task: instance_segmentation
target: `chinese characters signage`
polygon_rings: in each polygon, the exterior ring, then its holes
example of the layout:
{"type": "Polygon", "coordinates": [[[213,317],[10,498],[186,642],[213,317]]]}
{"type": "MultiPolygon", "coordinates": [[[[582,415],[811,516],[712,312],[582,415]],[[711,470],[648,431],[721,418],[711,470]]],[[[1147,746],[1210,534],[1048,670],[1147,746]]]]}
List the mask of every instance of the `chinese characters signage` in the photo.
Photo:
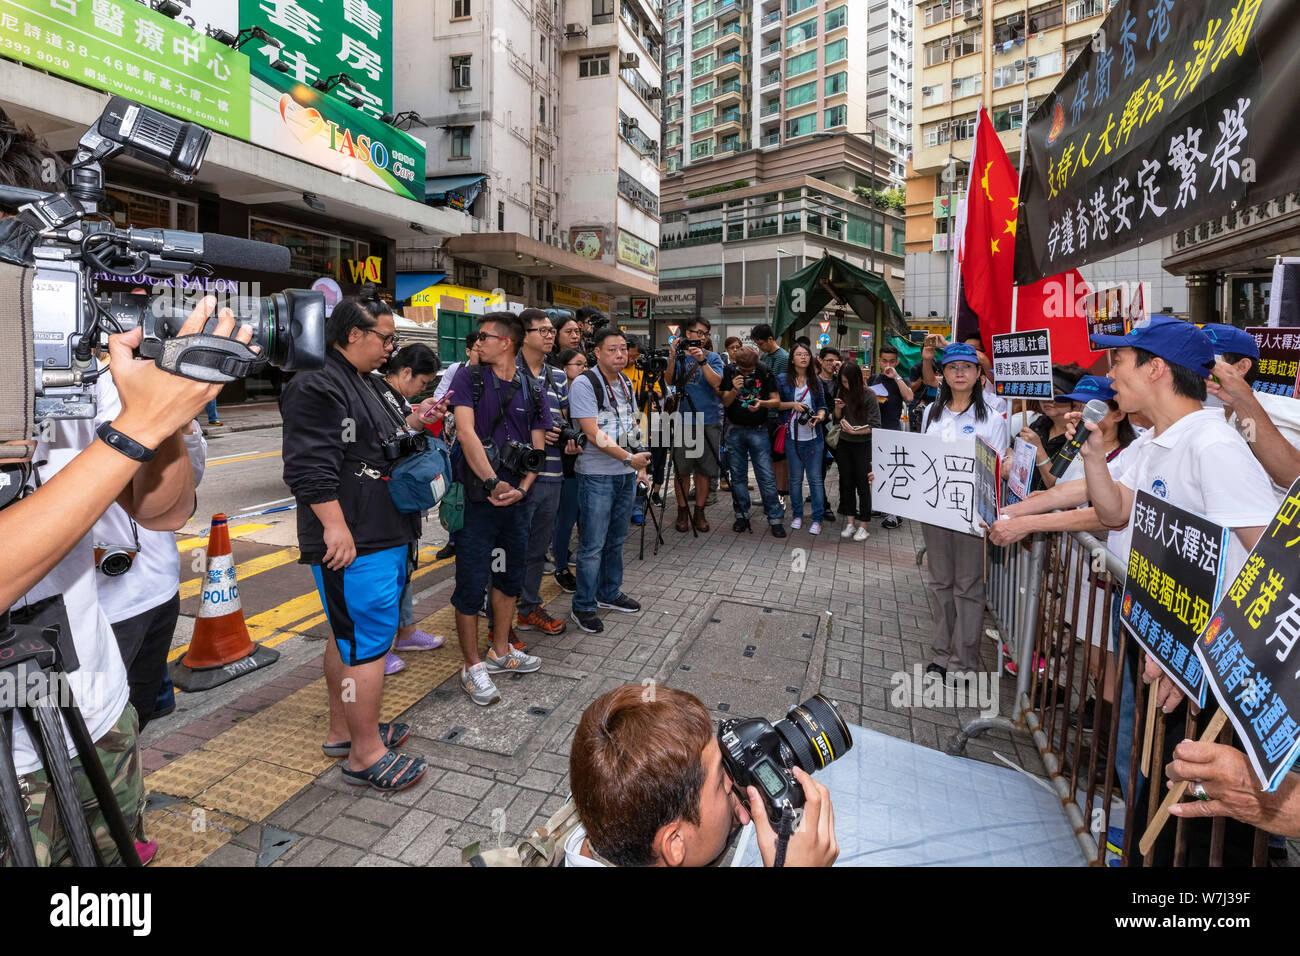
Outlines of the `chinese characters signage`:
{"type": "Polygon", "coordinates": [[[873,506],[884,512],[969,534],[981,534],[975,527],[976,474],[975,439],[970,437],[956,438],[945,436],[937,426],[933,432],[913,433],[878,430],[873,431],[873,469],[876,476],[873,486],[873,506]]]}
{"type": "Polygon", "coordinates": [[[551,283],[551,301],[556,307],[577,309],[586,306],[593,306],[601,310],[606,316],[612,314],[614,307],[614,301],[610,296],[558,283],[551,283]]]}
{"type": "Polygon", "coordinates": [[[992,335],[992,356],[996,395],[1028,398],[1051,399],[1053,395],[1052,365],[1050,345],[1050,334],[1048,330],[1032,330],[1032,331],[992,335]]]}
{"type": "Polygon", "coordinates": [[[981,438],[977,437],[975,441],[975,451],[976,506],[978,517],[985,523],[992,526],[997,519],[1000,508],[1001,476],[1001,465],[998,452],[981,438]]]}
{"type": "Polygon", "coordinates": [[[1260,349],[1260,357],[1256,364],[1257,377],[1252,387],[1256,391],[1296,398],[1296,386],[1300,371],[1300,328],[1274,327],[1250,327],[1245,331],[1253,336],[1260,349]]]}
{"type": "Polygon", "coordinates": [[[337,86],[330,94],[349,100],[356,95],[365,102],[360,108],[375,117],[392,110],[393,0],[240,0],[240,26],[245,27],[260,26],[284,45],[278,49],[254,39],[243,48],[253,57],[269,65],[276,57],[289,66],[288,76],[305,85],[345,72],[358,87],[337,86]]]}
{"type": "Polygon", "coordinates": [[[1086,334],[1090,337],[1094,335],[1123,335],[1127,333],[1126,314],[1123,303],[1123,287],[1116,287],[1091,293],[1083,299],[1086,325],[1086,334]]]}
{"type": "Polygon", "coordinates": [[[657,274],[657,248],[650,243],[620,228],[617,233],[617,261],[652,274],[657,274]]]}
{"type": "Polygon", "coordinates": [[[1187,696],[1203,704],[1204,684],[1203,664],[1192,649],[1209,619],[1219,591],[1228,531],[1204,518],[1177,507],[1145,491],[1137,491],[1133,507],[1131,547],[1122,603],[1122,620],[1135,639],[1187,696]]]}
{"type": "Polygon", "coordinates": [[[1300,186],[1300,168],[1293,160],[1292,108],[1300,78],[1300,61],[1290,54],[1300,43],[1300,20],[1287,0],[1120,0],[1095,35],[1034,114],[1027,129],[1029,157],[1022,180],[1016,250],[1016,281],[1022,285],[1098,260],[1219,215],[1236,206],[1283,194],[1300,186]]]}
{"type": "Polygon", "coordinates": [[[1273,792],[1295,761],[1300,744],[1300,656],[1291,654],[1300,636],[1300,488],[1300,480],[1291,487],[1280,508],[1214,611],[1195,648],[1214,694],[1231,721],[1263,786],[1273,792]]]}
{"type": "Polygon", "coordinates": [[[131,0],[0,0],[0,54],[111,94],[117,94],[218,132],[245,139],[249,136],[249,58],[131,0]]]}

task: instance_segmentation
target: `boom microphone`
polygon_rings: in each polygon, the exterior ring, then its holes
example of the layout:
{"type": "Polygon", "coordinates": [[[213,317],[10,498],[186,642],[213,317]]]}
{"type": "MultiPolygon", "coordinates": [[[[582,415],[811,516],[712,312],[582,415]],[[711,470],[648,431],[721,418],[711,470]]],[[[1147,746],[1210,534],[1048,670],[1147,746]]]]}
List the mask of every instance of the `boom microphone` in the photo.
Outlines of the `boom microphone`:
{"type": "Polygon", "coordinates": [[[202,233],[203,247],[199,260],[215,266],[275,273],[287,273],[290,268],[290,251],[287,247],[265,242],[209,233],[202,233]]]}
{"type": "Polygon", "coordinates": [[[1084,427],[1084,423],[1098,424],[1109,411],[1108,403],[1100,399],[1093,399],[1088,402],[1082,414],[1082,419],[1077,426],[1074,436],[1060,449],[1050,472],[1055,478],[1060,478],[1070,466],[1084,442],[1091,433],[1084,427]]]}

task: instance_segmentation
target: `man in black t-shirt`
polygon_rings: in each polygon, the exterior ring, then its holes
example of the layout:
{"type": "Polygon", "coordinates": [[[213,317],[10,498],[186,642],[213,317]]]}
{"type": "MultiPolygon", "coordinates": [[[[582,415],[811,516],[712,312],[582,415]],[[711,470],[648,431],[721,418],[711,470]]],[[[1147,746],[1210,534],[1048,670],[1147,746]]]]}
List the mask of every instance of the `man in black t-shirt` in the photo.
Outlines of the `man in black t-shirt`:
{"type": "Polygon", "coordinates": [[[768,411],[781,404],[775,373],[759,363],[757,350],[751,347],[738,350],[736,364],[726,366],[718,389],[731,427],[727,448],[731,473],[731,490],[736,518],[732,531],[741,532],[751,530],[749,519],[751,501],[748,489],[748,462],[752,460],[765,512],[774,537],[783,538],[786,534],[783,524],[784,510],[777,492],[767,428],[768,411]]]}

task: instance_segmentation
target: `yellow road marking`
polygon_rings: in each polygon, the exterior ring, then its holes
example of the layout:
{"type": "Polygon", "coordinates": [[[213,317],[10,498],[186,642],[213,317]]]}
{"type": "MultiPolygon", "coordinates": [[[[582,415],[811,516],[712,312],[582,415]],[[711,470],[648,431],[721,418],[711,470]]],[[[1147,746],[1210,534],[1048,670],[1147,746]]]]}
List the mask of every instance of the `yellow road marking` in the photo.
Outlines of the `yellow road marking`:
{"type": "MultiPolygon", "coordinates": [[[[288,548],[267,554],[258,556],[235,566],[237,578],[241,582],[252,576],[294,561],[299,557],[297,548],[288,548]]],[[[197,595],[201,592],[203,581],[202,577],[190,581],[182,582],[180,589],[180,598],[184,600],[197,595]]]]}
{"type": "Polygon", "coordinates": [[[282,452],[277,450],[258,453],[253,453],[217,460],[209,461],[206,466],[209,468],[224,465],[281,456],[282,452]]]}
{"type": "MultiPolygon", "coordinates": [[[[247,524],[249,525],[228,526],[228,534],[231,539],[242,537],[254,532],[269,529],[271,525],[261,524],[247,524]]],[[[196,549],[203,549],[208,546],[209,538],[206,536],[179,540],[177,543],[178,551],[183,554],[196,549]]]]}

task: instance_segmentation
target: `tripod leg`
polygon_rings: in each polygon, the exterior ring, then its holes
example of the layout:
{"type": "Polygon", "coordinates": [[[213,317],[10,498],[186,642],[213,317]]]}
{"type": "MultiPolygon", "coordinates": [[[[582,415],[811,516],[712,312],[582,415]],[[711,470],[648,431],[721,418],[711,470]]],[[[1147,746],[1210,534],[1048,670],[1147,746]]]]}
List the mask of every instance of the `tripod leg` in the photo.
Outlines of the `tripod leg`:
{"type": "Polygon", "coordinates": [[[82,715],[68,689],[69,701],[61,710],[106,823],[124,864],[130,867],[142,866],[137,853],[134,838],[127,826],[124,815],[101,762],[82,715]]]}
{"type": "Polygon", "coordinates": [[[0,820],[3,824],[4,837],[13,855],[14,862],[20,867],[34,868],[36,864],[35,852],[24,810],[10,742],[12,737],[12,711],[6,711],[0,719],[0,820]]]}
{"type": "Polygon", "coordinates": [[[35,701],[34,706],[22,708],[21,712],[32,740],[36,743],[50,782],[59,816],[67,836],[76,866],[87,867],[102,866],[102,860],[93,841],[83,812],[57,711],[47,699],[35,701]]]}

